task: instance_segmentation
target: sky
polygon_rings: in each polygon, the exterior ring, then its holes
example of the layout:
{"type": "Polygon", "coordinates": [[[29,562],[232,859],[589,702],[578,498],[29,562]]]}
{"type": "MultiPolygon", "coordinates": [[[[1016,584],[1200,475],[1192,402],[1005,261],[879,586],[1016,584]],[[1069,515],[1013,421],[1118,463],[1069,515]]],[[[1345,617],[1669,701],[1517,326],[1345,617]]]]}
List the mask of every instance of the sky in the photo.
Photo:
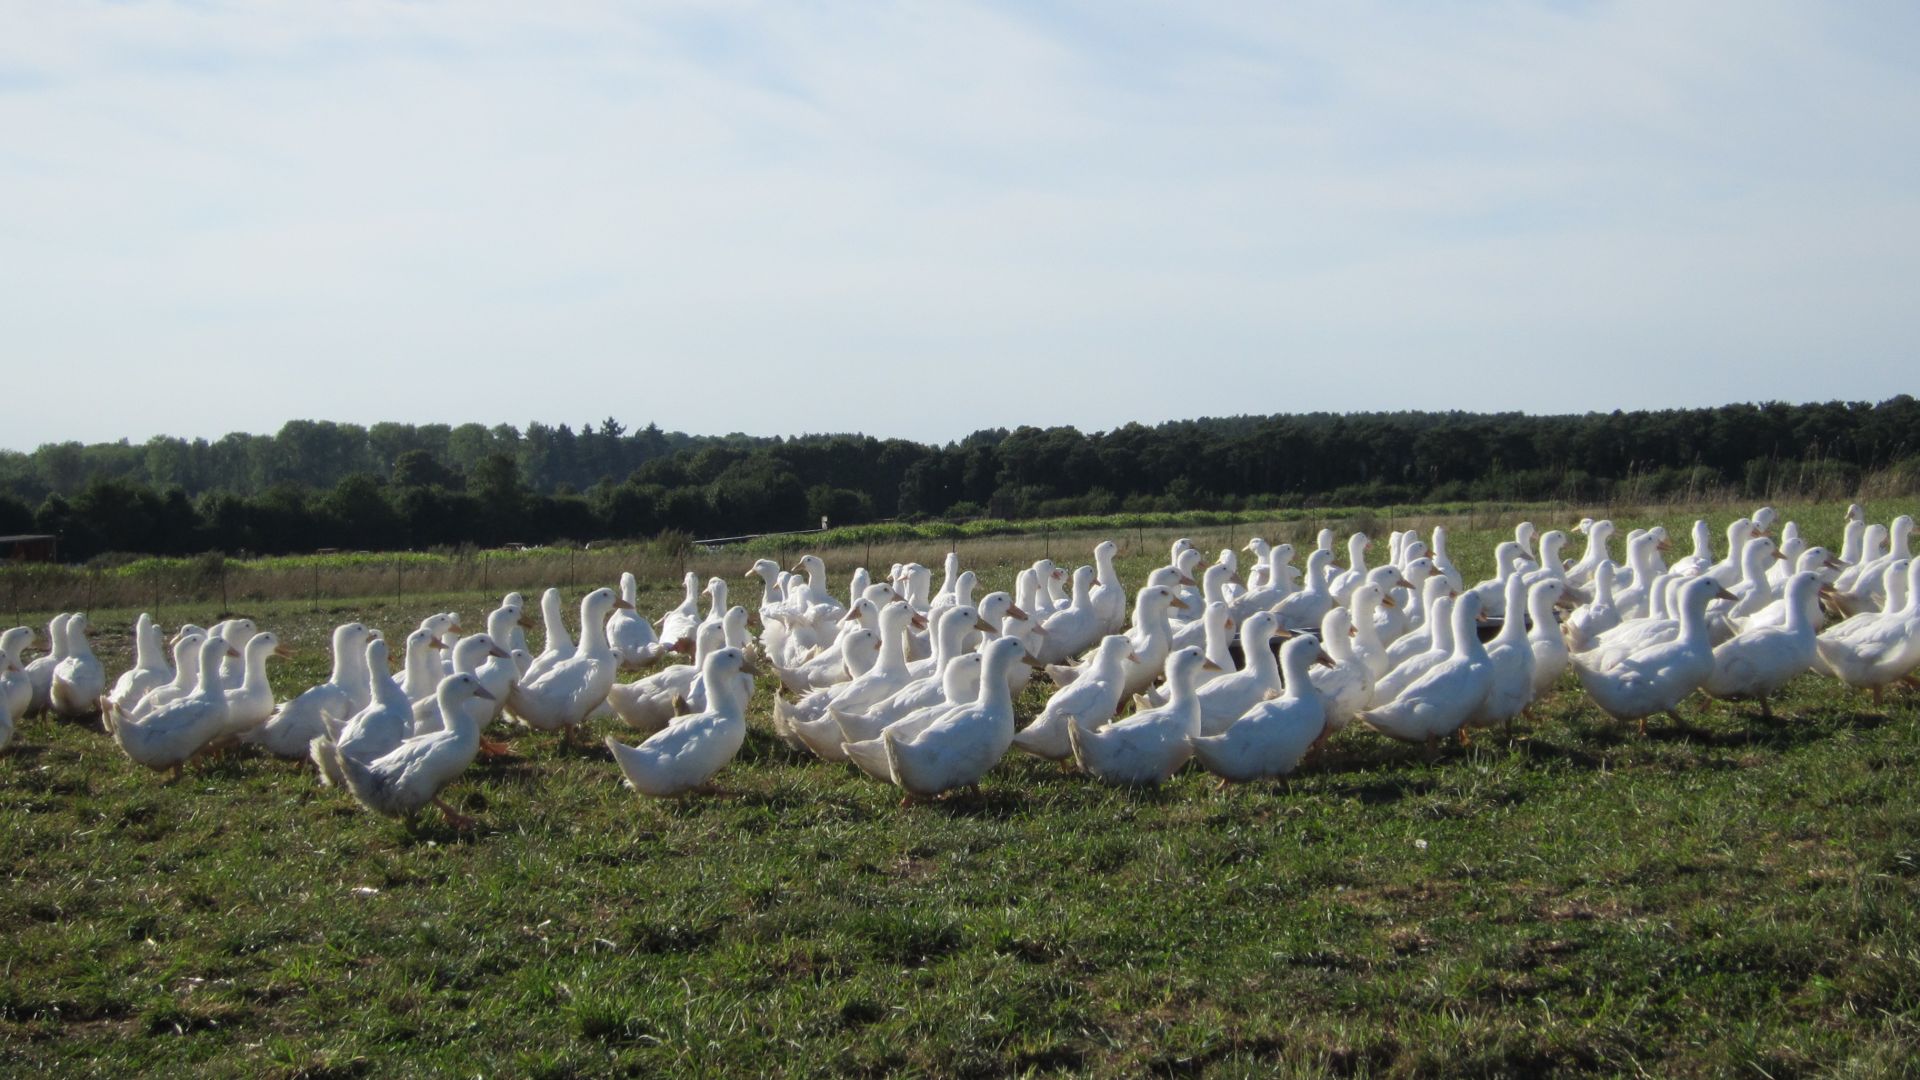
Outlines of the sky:
{"type": "Polygon", "coordinates": [[[988,426],[1074,424],[1084,429],[1239,413],[1437,409],[1576,412],[1766,400],[1877,400],[1915,390],[1920,255],[1920,4],[1742,0],[1624,3],[899,3],[131,2],[0,0],[1,446],[273,431],[289,419],[463,423],[620,421],[699,433],[856,431],[942,442],[988,426]]]}

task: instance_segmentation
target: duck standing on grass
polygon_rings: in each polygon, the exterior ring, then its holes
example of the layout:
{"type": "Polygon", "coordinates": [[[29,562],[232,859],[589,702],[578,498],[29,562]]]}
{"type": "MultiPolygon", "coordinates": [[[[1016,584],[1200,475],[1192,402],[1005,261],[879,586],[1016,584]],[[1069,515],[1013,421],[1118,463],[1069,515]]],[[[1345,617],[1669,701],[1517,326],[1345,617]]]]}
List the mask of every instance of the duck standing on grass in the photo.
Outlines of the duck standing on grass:
{"type": "Polygon", "coordinates": [[[368,762],[343,754],[336,758],[347,789],[364,807],[386,816],[410,818],[431,802],[455,828],[468,829],[474,820],[452,809],[441,797],[441,792],[470,765],[479,750],[480,730],[469,704],[475,700],[485,702],[492,698],[474,675],[464,672],[445,677],[436,690],[436,704],[446,726],[441,730],[405,739],[398,747],[368,762]]]}
{"type": "Polygon", "coordinates": [[[711,651],[702,664],[701,677],[706,689],[707,711],[676,718],[637,746],[626,746],[610,735],[604,740],[629,785],[638,794],[655,797],[670,797],[711,790],[711,778],[735,757],[746,738],[745,714],[757,670],[743,650],[730,647],[711,651]]]}

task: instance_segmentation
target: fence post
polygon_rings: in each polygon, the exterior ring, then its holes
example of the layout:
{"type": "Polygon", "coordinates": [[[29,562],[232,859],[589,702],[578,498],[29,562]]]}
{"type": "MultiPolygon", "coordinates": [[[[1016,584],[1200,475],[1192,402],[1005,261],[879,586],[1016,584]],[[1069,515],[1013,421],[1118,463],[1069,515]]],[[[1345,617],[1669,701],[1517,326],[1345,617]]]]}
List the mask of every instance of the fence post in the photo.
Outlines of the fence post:
{"type": "Polygon", "coordinates": [[[483,550],[482,555],[482,591],[486,592],[490,591],[489,578],[489,552],[483,550]]]}
{"type": "Polygon", "coordinates": [[[576,589],[577,585],[576,574],[575,570],[577,558],[577,550],[569,549],[569,564],[568,585],[570,590],[576,589]]]}
{"type": "Polygon", "coordinates": [[[396,589],[395,593],[396,603],[400,602],[402,595],[403,588],[402,584],[404,563],[396,558],[395,566],[396,580],[396,589]]]}

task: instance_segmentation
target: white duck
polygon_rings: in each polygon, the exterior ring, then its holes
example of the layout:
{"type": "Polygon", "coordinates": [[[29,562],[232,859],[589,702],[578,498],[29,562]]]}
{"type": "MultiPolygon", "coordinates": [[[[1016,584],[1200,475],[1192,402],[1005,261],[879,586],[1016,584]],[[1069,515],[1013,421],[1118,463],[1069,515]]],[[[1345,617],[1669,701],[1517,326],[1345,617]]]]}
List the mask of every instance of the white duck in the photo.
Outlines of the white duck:
{"type": "Polygon", "coordinates": [[[1787,581],[1787,622],[1784,626],[1757,628],[1743,633],[1713,649],[1713,669],[1701,689],[1715,699],[1758,699],[1764,716],[1772,718],[1769,698],[1797,676],[1810,670],[1818,658],[1815,628],[1809,617],[1809,609],[1816,604],[1819,582],[1813,574],[1799,571],[1787,581]]]}
{"type": "Polygon", "coordinates": [[[1328,573],[1333,553],[1317,548],[1308,558],[1303,588],[1279,599],[1271,608],[1281,629],[1299,630],[1318,626],[1335,603],[1335,598],[1328,586],[1328,573]]]}
{"type": "Polygon", "coordinates": [[[1644,733],[1646,716],[1672,711],[1679,702],[1699,688],[1713,672],[1714,662],[1706,615],[1707,603],[1724,590],[1709,576],[1687,580],[1680,588],[1676,639],[1659,642],[1634,652],[1605,667],[1595,667],[1588,654],[1576,654],[1571,661],[1583,687],[1601,709],[1617,720],[1635,720],[1644,733]]]}
{"type": "MultiPolygon", "coordinates": [[[[309,754],[319,771],[322,785],[342,787],[345,782],[339,759],[349,755],[363,762],[375,760],[399,747],[411,732],[412,703],[390,673],[389,647],[383,639],[375,638],[368,642],[365,652],[369,683],[369,705],[336,729],[332,721],[326,721],[329,733],[310,743],[309,754]]],[[[432,631],[417,628],[409,635],[408,646],[412,646],[417,639],[431,639],[432,631]]]]}
{"type": "Polygon", "coordinates": [[[581,641],[572,656],[556,663],[544,672],[516,684],[510,694],[509,705],[514,715],[528,726],[541,731],[559,731],[570,741],[575,730],[607,697],[618,676],[618,662],[606,640],[605,623],[610,612],[626,604],[611,589],[601,588],[589,593],[581,602],[581,641]]]}
{"type": "Polygon", "coordinates": [[[1201,713],[1201,733],[1208,736],[1221,734],[1257,704],[1282,690],[1281,669],[1270,643],[1278,631],[1271,612],[1255,612],[1242,624],[1240,638],[1244,663],[1240,671],[1222,674],[1198,687],[1196,693],[1201,713]]]}
{"type": "MultiPolygon", "coordinates": [[[[1399,661],[1383,676],[1372,680],[1369,703],[1375,707],[1387,704],[1432,669],[1452,659],[1455,653],[1453,610],[1460,597],[1442,596],[1436,600],[1429,621],[1431,633],[1427,650],[1399,661]]],[[[1365,663],[1356,655],[1356,662],[1365,663]]]]}
{"type": "Polygon", "coordinates": [[[1075,570],[1072,581],[1072,596],[1069,603],[1048,615],[1041,625],[1045,632],[1034,653],[1042,662],[1051,664],[1064,663],[1091,648],[1104,634],[1107,625],[1092,597],[1092,585],[1096,572],[1092,566],[1082,566],[1075,570]]]}
{"type": "Polygon", "coordinates": [[[894,694],[864,710],[843,709],[830,704],[829,709],[841,726],[843,741],[852,742],[876,738],[881,730],[911,713],[944,700],[945,668],[963,654],[962,641],[970,630],[992,633],[992,626],[972,606],[951,606],[941,612],[933,629],[933,654],[927,662],[909,664],[909,672],[915,677],[894,694]]]}
{"type": "MultiPolygon", "coordinates": [[[[541,603],[543,630],[543,650],[535,656],[532,663],[521,675],[522,681],[530,681],[538,678],[554,665],[572,657],[577,649],[565,622],[565,604],[559,588],[548,588],[542,593],[541,603]]],[[[417,700],[436,691],[439,679],[435,680],[423,693],[409,685],[409,696],[417,700]]]]}
{"type": "Polygon", "coordinates": [[[353,621],[336,627],[332,636],[332,670],[327,680],[307,690],[280,706],[266,721],[243,736],[243,740],[260,746],[275,756],[288,759],[307,759],[312,739],[328,734],[327,721],[343,722],[371,702],[371,691],[364,658],[369,635],[366,626],[353,621]]]}
{"type": "Polygon", "coordinates": [[[1904,576],[1907,593],[1899,607],[1880,613],[1869,612],[1855,615],[1821,633],[1816,640],[1819,668],[1857,689],[1869,689],[1877,706],[1886,686],[1910,674],[1920,663],[1920,560],[1897,560],[1883,570],[1883,577],[1904,576]]]}
{"type": "Polygon", "coordinates": [[[48,653],[26,664],[25,671],[30,681],[32,695],[28,712],[32,715],[43,715],[51,710],[51,693],[54,670],[68,655],[66,628],[69,619],[75,617],[67,613],[58,613],[48,622],[48,653]]]}
{"type": "Polygon", "coordinates": [[[1008,685],[1011,667],[1025,658],[1024,646],[1014,638],[1000,637],[984,645],[979,695],[972,705],[949,711],[918,731],[898,734],[893,727],[883,731],[877,740],[847,745],[847,752],[871,772],[876,766],[873,756],[878,752],[894,782],[903,789],[908,800],[928,799],[957,788],[972,787],[1007,753],[1015,734],[1015,719],[1008,685]]]}
{"type": "Polygon", "coordinates": [[[435,692],[436,711],[448,719],[446,728],[407,738],[390,752],[367,762],[347,754],[337,758],[346,789],[366,808],[389,817],[410,818],[429,803],[439,809],[454,828],[470,828],[473,820],[455,810],[440,797],[445,788],[470,766],[480,747],[480,730],[476,715],[490,711],[489,693],[472,673],[457,673],[442,679],[435,692]]]}
{"type": "Polygon", "coordinates": [[[225,691],[220,679],[220,660],[232,651],[223,639],[211,636],[202,642],[195,691],[180,699],[164,704],[141,718],[123,715],[111,707],[105,719],[115,741],[132,761],[157,772],[170,770],[177,781],[184,764],[224,732],[227,708],[225,691]]]}
{"type": "MultiPolygon", "coordinates": [[[[479,673],[488,660],[510,661],[512,655],[500,646],[490,634],[476,634],[461,638],[451,650],[453,668],[450,674],[469,674],[486,690],[486,684],[479,673]]],[[[449,729],[448,719],[443,710],[439,690],[436,686],[436,693],[428,699],[414,703],[411,730],[415,737],[449,729]]],[[[487,694],[466,699],[465,707],[471,711],[474,724],[477,730],[491,721],[496,702],[489,688],[487,694]]]]}
{"type": "Polygon", "coordinates": [[[702,682],[708,689],[708,709],[678,718],[637,746],[628,747],[610,735],[605,740],[628,785],[638,794],[656,797],[673,797],[708,788],[713,776],[736,756],[746,737],[746,708],[752,693],[754,668],[743,649],[727,647],[708,654],[702,666],[702,682]]]}
{"type": "Polygon", "coordinates": [[[266,669],[268,657],[286,658],[292,655],[272,632],[259,632],[247,641],[242,649],[243,675],[239,686],[226,691],[227,703],[227,728],[224,734],[237,738],[264,723],[274,712],[275,702],[266,669]]]}
{"type": "Polygon", "coordinates": [[[623,572],[620,581],[621,599],[629,606],[616,609],[608,621],[607,634],[609,644],[623,669],[642,669],[659,660],[665,651],[651,623],[633,607],[637,602],[637,578],[630,572],[623,572]]]}
{"type": "Polygon", "coordinates": [[[1279,661],[1285,673],[1285,687],[1254,705],[1219,735],[1200,735],[1191,739],[1195,756],[1206,769],[1230,784],[1290,775],[1310,748],[1329,731],[1326,702],[1309,677],[1310,667],[1316,658],[1326,658],[1315,638],[1300,635],[1283,644],[1279,661]]]}
{"type": "MultiPolygon", "coordinates": [[[[1534,696],[1534,651],[1527,632],[1525,613],[1529,595],[1527,579],[1530,575],[1517,574],[1508,579],[1504,608],[1509,613],[1498,633],[1485,647],[1492,674],[1488,689],[1480,705],[1467,720],[1468,725],[1483,727],[1498,725],[1511,726],[1513,718],[1532,703],[1534,696]]],[[[1559,591],[1562,587],[1556,579],[1539,582],[1539,588],[1559,591]]]]}
{"type": "Polygon", "coordinates": [[[1582,652],[1594,647],[1601,635],[1619,626],[1623,619],[1623,614],[1614,603],[1615,565],[1608,561],[1600,565],[1593,576],[1594,594],[1591,600],[1574,611],[1566,621],[1565,634],[1569,648],[1575,652],[1582,652]]]}
{"type": "Polygon", "coordinates": [[[107,685],[104,668],[92,651],[88,641],[89,623],[85,614],[74,614],[64,626],[68,653],[54,669],[50,697],[53,712],[63,718],[76,719],[99,713],[107,685]]]}
{"type": "Polygon", "coordinates": [[[665,728],[674,717],[684,710],[709,656],[727,647],[724,625],[708,624],[697,628],[691,663],[671,665],[656,673],[630,683],[617,683],[608,689],[607,703],[620,720],[636,731],[649,736],[665,728]]]}
{"type": "Polygon", "coordinates": [[[1529,589],[1528,598],[1529,629],[1528,640],[1533,656],[1532,697],[1537,700],[1551,689],[1570,666],[1571,651],[1556,615],[1556,609],[1566,604],[1565,587],[1556,582],[1541,582],[1529,589]]]}
{"type": "Polygon", "coordinates": [[[685,594],[680,604],[663,614],[659,622],[659,638],[670,644],[682,641],[691,641],[701,620],[699,603],[702,592],[698,575],[690,570],[682,577],[685,594]]]}
{"type": "Polygon", "coordinates": [[[1481,606],[1477,595],[1470,592],[1458,597],[1451,610],[1452,654],[1386,703],[1362,713],[1360,719],[1393,739],[1426,743],[1430,753],[1437,747],[1438,740],[1462,730],[1464,723],[1478,710],[1491,687],[1493,676],[1491,662],[1475,631],[1481,606]]]}
{"type": "Polygon", "coordinates": [[[1130,639],[1120,634],[1112,634],[1103,638],[1090,659],[1086,673],[1049,697],[1041,713],[1014,737],[1014,745],[1026,752],[1054,761],[1063,761],[1071,755],[1068,726],[1077,723],[1094,728],[1110,720],[1119,708],[1125,683],[1125,662],[1131,647],[1130,639]]]}
{"type": "Polygon", "coordinates": [[[1611,563],[1610,542],[1616,528],[1610,520],[1602,519],[1590,524],[1587,529],[1587,546],[1583,556],[1565,572],[1570,583],[1577,585],[1584,585],[1591,581],[1602,563],[1611,563]]]}
{"type": "Polygon", "coordinates": [[[108,694],[111,703],[127,711],[150,690],[173,681],[174,670],[167,660],[165,644],[158,626],[149,613],[143,612],[137,617],[133,633],[135,648],[135,664],[117,679],[108,694]]]}
{"type": "Polygon", "coordinates": [[[1367,706],[1374,687],[1374,681],[1368,667],[1353,651],[1351,642],[1352,622],[1350,613],[1345,608],[1335,608],[1323,619],[1321,636],[1322,648],[1333,660],[1333,666],[1310,669],[1310,677],[1323,699],[1329,728],[1335,731],[1341,730],[1367,706]]]}
{"type": "Polygon", "coordinates": [[[843,712],[862,712],[899,690],[910,680],[905,650],[905,638],[910,621],[918,617],[903,600],[890,603],[880,613],[881,652],[873,668],[857,678],[827,690],[814,691],[791,706],[776,698],[776,726],[788,729],[819,756],[828,761],[846,760],[845,741],[830,707],[837,707],[843,712]]]}
{"type": "Polygon", "coordinates": [[[1067,728],[1074,762],[1083,770],[1107,782],[1125,784],[1158,784],[1170,779],[1193,754],[1193,739],[1200,734],[1200,712],[1195,686],[1196,676],[1208,662],[1196,647],[1174,651],[1165,658],[1166,675],[1171,692],[1168,703],[1096,729],[1073,723],[1067,728]]]}
{"type": "Polygon", "coordinates": [[[129,706],[118,710],[120,714],[138,718],[171,701],[183,698],[192,692],[198,681],[200,649],[208,636],[204,630],[189,627],[181,630],[172,641],[175,675],[171,682],[155,687],[129,706]]]}
{"type": "Polygon", "coordinates": [[[32,701],[32,685],[20,656],[21,652],[32,645],[35,631],[28,627],[15,627],[0,634],[0,716],[11,726],[26,716],[32,701]]]}

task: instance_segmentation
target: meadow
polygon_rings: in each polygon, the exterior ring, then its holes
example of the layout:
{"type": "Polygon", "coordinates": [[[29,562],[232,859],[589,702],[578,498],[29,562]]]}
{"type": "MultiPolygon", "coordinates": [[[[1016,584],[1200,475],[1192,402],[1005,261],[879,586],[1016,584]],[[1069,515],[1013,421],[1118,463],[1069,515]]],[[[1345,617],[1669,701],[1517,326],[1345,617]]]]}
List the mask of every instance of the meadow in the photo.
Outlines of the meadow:
{"type": "MultiPolygon", "coordinates": [[[[517,735],[513,757],[479,761],[448,796],[482,825],[462,834],[429,814],[411,826],[370,815],[296,766],[247,751],[197,765],[175,786],[128,763],[94,725],[26,721],[0,769],[0,1072],[112,1076],[147,1070],[217,1076],[999,1075],[1411,1076],[1415,1075],[1898,1076],[1920,1067],[1920,711],[1904,690],[1878,708],[1835,682],[1803,677],[1764,721],[1755,709],[1719,705],[1641,736],[1598,713],[1569,681],[1511,732],[1488,732],[1436,759],[1362,730],[1342,733],[1288,783],[1224,789],[1192,770],[1159,790],[1115,790],[1035,759],[1011,755],[974,794],[901,809],[897,791],[784,748],[767,731],[769,679],[756,692],[747,747],[719,777],[725,797],[642,803],[597,743],[569,748],[552,736],[517,735]]],[[[330,626],[349,617],[400,632],[433,610],[461,610],[475,626],[498,591],[318,598],[293,590],[231,605],[289,641],[298,655],[269,669],[283,697],[325,677],[330,626]]],[[[994,588],[1044,550],[1063,563],[1085,558],[1099,532],[875,543],[876,565],[911,556],[934,566],[950,545],[994,588]]],[[[1453,516],[1455,560],[1482,576],[1512,516],[1453,516]]],[[[1144,527],[1120,539],[1123,577],[1136,585],[1177,533],[1144,527]]],[[[759,595],[746,556],[695,555],[688,568],[725,575],[750,608],[759,595]]],[[[117,675],[134,609],[96,611],[97,649],[117,675]]],[[[1782,506],[1815,540],[1838,545],[1840,506],[1782,506]]],[[[641,609],[653,617],[679,599],[679,583],[662,572],[644,578],[641,609]]],[[[1238,546],[1262,527],[1238,522],[1189,531],[1203,547],[1238,546]]],[[[164,606],[162,623],[214,621],[214,604],[164,606]]],[[[831,550],[836,589],[865,547],[831,550]]],[[[1660,514],[1682,551],[1692,514],[1660,514]]],[[[1330,522],[1380,529],[1384,513],[1330,522]]],[[[1035,688],[1018,703],[1024,719],[1044,700],[1035,688]]],[[[1622,529],[1651,518],[1616,507],[1622,529]]],[[[1566,529],[1579,513],[1533,518],[1566,529]]],[[[1870,503],[1873,520],[1910,508],[1870,503]]],[[[1737,510],[1710,508],[1717,531],[1737,510]]]]}

